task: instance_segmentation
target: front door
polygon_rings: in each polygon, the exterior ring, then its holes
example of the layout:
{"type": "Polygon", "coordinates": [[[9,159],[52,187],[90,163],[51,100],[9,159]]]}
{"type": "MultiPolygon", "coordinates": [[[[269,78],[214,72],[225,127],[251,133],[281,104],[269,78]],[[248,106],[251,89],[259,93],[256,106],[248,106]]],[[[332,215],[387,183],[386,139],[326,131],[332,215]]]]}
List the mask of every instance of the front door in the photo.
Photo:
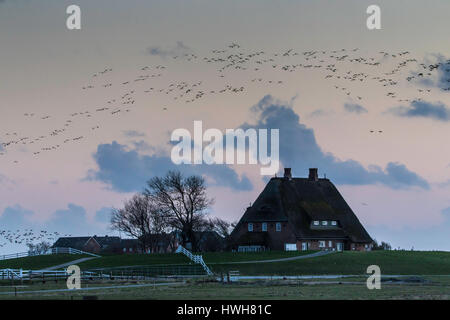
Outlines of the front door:
{"type": "Polygon", "coordinates": [[[302,245],[302,251],[304,251],[308,250],[308,243],[307,242],[303,242],[302,245]]]}
{"type": "Polygon", "coordinates": [[[343,248],[343,244],[341,243],[337,243],[337,251],[342,251],[343,248]]]}

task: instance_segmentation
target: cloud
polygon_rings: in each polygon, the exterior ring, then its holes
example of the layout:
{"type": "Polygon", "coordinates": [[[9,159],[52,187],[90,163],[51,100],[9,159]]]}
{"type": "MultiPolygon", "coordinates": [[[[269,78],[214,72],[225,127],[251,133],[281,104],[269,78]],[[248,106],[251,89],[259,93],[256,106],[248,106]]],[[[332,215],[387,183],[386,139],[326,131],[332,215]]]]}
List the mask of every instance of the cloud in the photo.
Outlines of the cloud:
{"type": "Polygon", "coordinates": [[[25,209],[19,205],[11,206],[5,208],[2,215],[0,217],[0,225],[1,229],[7,229],[11,230],[14,229],[23,228],[23,226],[27,226],[31,225],[30,219],[33,215],[32,211],[25,209]]]}
{"type": "Polygon", "coordinates": [[[205,175],[209,178],[207,182],[211,185],[223,186],[232,188],[236,190],[251,190],[253,187],[249,179],[245,176],[239,177],[235,171],[226,165],[209,165],[205,164],[197,165],[175,165],[167,155],[144,155],[140,154],[140,150],[135,144],[135,148],[130,150],[125,146],[114,141],[110,144],[103,144],[99,145],[93,157],[98,166],[98,170],[89,170],[87,180],[93,180],[100,181],[108,185],[112,189],[119,192],[131,192],[140,191],[144,188],[147,181],[154,176],[161,176],[170,170],[178,170],[187,175],[205,175]]]}
{"type": "Polygon", "coordinates": [[[405,165],[403,164],[391,162],[387,164],[386,170],[387,174],[385,178],[386,179],[385,184],[390,185],[395,188],[400,188],[405,185],[418,186],[425,189],[429,189],[429,185],[427,181],[419,176],[415,173],[407,169],[405,165]]]}
{"type": "Polygon", "coordinates": [[[147,48],[147,53],[154,56],[158,56],[164,58],[169,57],[180,56],[191,53],[193,51],[181,41],[177,41],[175,46],[166,48],[163,48],[158,46],[154,46],[147,48]]]}
{"type": "Polygon", "coordinates": [[[38,221],[32,218],[37,214],[34,212],[24,208],[18,204],[6,208],[0,216],[0,223],[1,229],[18,230],[28,229],[28,228],[52,231],[57,231],[61,233],[82,234],[92,234],[92,233],[104,230],[104,225],[101,224],[110,221],[103,218],[110,209],[106,208],[103,208],[96,212],[94,221],[99,223],[89,223],[86,211],[84,208],[75,204],[69,203],[67,208],[55,211],[46,221],[38,221]]]}
{"type": "Polygon", "coordinates": [[[318,109],[312,112],[307,116],[311,117],[318,117],[326,115],[328,113],[324,110],[322,109],[318,109]]]}
{"type": "Polygon", "coordinates": [[[102,207],[104,208],[102,208],[96,212],[95,216],[95,220],[101,223],[104,223],[109,224],[111,215],[112,208],[102,207]]]}
{"type": "Polygon", "coordinates": [[[74,235],[92,235],[97,233],[100,231],[105,231],[105,228],[99,225],[95,224],[89,222],[85,208],[72,203],[69,203],[66,209],[57,210],[53,214],[50,219],[45,222],[45,228],[48,228],[50,230],[56,230],[61,233],[69,234],[74,235]]]}
{"type": "Polygon", "coordinates": [[[124,135],[127,137],[133,138],[138,137],[144,137],[145,135],[146,134],[135,130],[126,130],[125,132],[124,130],[124,135]]]}
{"type": "Polygon", "coordinates": [[[450,121],[450,109],[445,106],[444,104],[439,102],[435,104],[423,101],[416,101],[411,102],[410,107],[401,106],[389,109],[387,112],[393,114],[397,116],[411,118],[429,118],[434,120],[441,121],[445,122],[450,121]]]}
{"type": "Polygon", "coordinates": [[[444,55],[440,54],[431,54],[426,56],[421,64],[422,68],[419,70],[412,72],[411,75],[414,79],[414,83],[415,82],[427,87],[435,87],[440,89],[444,91],[450,91],[450,59],[447,59],[444,55]]]}
{"type": "Polygon", "coordinates": [[[413,172],[407,169],[405,165],[395,162],[390,162],[384,170],[378,166],[372,165],[367,169],[355,160],[340,160],[330,153],[324,152],[317,143],[313,129],[307,127],[301,123],[299,115],[295,113],[290,105],[279,101],[268,95],[251,108],[257,120],[255,124],[251,125],[246,123],[241,126],[245,128],[279,129],[280,139],[279,145],[280,159],[284,166],[293,168],[293,173],[302,176],[307,175],[308,168],[317,167],[337,184],[359,185],[382,184],[395,189],[408,188],[414,186],[425,189],[429,188],[428,182],[413,172]]]}
{"type": "Polygon", "coordinates": [[[362,106],[358,104],[356,104],[346,103],[344,106],[345,111],[346,111],[350,113],[354,113],[359,114],[368,113],[368,110],[362,106]]]}
{"type": "MultiPolygon", "coordinates": [[[[280,129],[280,159],[284,166],[290,167],[300,176],[305,176],[309,167],[317,167],[337,184],[360,185],[382,184],[395,189],[403,189],[415,186],[424,189],[429,189],[428,181],[411,171],[403,164],[393,161],[388,163],[384,169],[373,164],[367,168],[355,160],[340,160],[332,154],[324,152],[317,143],[313,129],[307,127],[301,123],[299,115],[294,112],[290,104],[278,101],[268,94],[251,109],[256,120],[255,124],[243,123],[240,128],[280,129]]],[[[88,171],[87,179],[100,181],[108,185],[111,189],[121,192],[132,192],[142,190],[147,180],[154,176],[161,176],[169,170],[177,169],[186,174],[192,174],[205,175],[209,184],[228,187],[238,190],[252,190],[252,185],[246,176],[239,177],[234,170],[225,165],[174,165],[170,158],[163,153],[148,155],[143,155],[138,143],[129,148],[114,141],[110,144],[102,144],[98,146],[94,156],[98,169],[88,171]]]]}

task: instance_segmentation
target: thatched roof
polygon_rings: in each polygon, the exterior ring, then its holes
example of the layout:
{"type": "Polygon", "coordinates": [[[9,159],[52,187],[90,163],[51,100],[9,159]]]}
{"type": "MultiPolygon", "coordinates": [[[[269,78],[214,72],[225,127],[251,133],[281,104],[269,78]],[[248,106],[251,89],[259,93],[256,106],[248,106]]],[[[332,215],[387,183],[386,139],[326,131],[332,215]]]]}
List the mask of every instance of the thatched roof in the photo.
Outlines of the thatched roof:
{"type": "Polygon", "coordinates": [[[327,179],[293,178],[272,178],[258,197],[252,206],[248,208],[237,225],[236,230],[244,223],[251,222],[279,222],[288,221],[295,233],[297,239],[348,239],[353,242],[368,243],[373,241],[358,219],[332,182],[327,179]],[[313,221],[337,221],[338,225],[334,227],[311,227],[313,221]]]}

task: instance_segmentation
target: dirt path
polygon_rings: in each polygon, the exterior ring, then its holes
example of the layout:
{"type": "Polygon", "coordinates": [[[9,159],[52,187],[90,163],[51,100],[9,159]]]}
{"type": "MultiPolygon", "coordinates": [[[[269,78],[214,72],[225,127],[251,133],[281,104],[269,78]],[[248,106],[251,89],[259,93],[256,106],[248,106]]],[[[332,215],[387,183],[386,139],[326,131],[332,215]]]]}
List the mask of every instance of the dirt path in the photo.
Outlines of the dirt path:
{"type": "Polygon", "coordinates": [[[290,261],[309,258],[321,256],[326,255],[331,253],[335,253],[332,251],[320,251],[315,253],[286,258],[273,259],[267,260],[261,260],[245,261],[231,262],[211,263],[207,263],[208,265],[219,264],[241,264],[258,263],[262,263],[281,262],[290,261]]]}
{"type": "Polygon", "coordinates": [[[66,267],[70,265],[76,264],[79,263],[93,259],[98,258],[96,257],[84,257],[86,258],[82,258],[65,263],[58,265],[42,269],[45,270],[55,270],[66,267]]]}

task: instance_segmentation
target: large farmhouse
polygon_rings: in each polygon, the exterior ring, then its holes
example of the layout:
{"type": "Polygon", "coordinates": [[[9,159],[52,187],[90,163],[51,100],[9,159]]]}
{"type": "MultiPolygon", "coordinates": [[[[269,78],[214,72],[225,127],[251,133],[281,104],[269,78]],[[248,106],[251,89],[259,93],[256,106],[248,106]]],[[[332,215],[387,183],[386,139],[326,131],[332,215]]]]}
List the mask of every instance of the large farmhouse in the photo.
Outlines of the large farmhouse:
{"type": "Polygon", "coordinates": [[[289,250],[351,250],[366,251],[371,250],[373,241],[349,206],[331,181],[325,178],[318,178],[318,170],[314,168],[310,169],[308,178],[292,178],[290,167],[285,169],[284,177],[276,177],[271,179],[254,203],[247,209],[230,236],[230,244],[232,249],[238,251],[289,250]]]}

